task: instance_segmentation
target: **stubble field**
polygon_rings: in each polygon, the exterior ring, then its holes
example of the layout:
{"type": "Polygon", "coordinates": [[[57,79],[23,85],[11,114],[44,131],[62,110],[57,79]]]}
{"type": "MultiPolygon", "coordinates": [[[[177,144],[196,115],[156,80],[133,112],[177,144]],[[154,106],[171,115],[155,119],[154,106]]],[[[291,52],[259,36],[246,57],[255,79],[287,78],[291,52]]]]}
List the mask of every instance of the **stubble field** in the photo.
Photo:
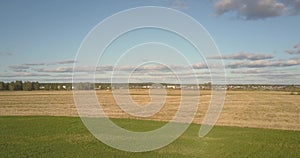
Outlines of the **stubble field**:
{"type": "MultiPolygon", "coordinates": [[[[228,126],[251,127],[293,130],[300,130],[300,95],[292,95],[288,92],[268,91],[227,91],[223,109],[216,125],[228,126]]],[[[25,92],[0,92],[0,116],[20,116],[38,115],[55,116],[78,116],[78,114],[74,104],[73,93],[70,91],[39,91],[25,92]]],[[[114,118],[129,118],[144,119],[160,121],[168,121],[172,119],[178,109],[181,99],[180,94],[180,90],[168,90],[165,104],[160,111],[151,117],[141,118],[132,116],[121,110],[115,101],[111,91],[106,91],[97,91],[98,101],[108,116],[114,118]]],[[[199,104],[197,112],[193,122],[197,124],[200,124],[204,117],[210,103],[211,99],[210,91],[201,91],[199,104]]],[[[135,89],[130,91],[132,99],[139,105],[142,106],[150,102],[149,90],[135,89]]]]}
{"type": "MultiPolygon", "coordinates": [[[[291,95],[287,92],[263,91],[228,91],[222,112],[216,126],[212,129],[210,133],[203,138],[198,137],[198,132],[201,122],[210,103],[210,91],[201,91],[198,111],[192,124],[185,133],[174,142],[163,148],[149,152],[135,153],[121,151],[110,147],[100,142],[87,130],[78,117],[77,111],[74,104],[73,93],[70,91],[41,91],[24,92],[0,92],[0,157],[152,157],[238,157],[300,157],[300,103],[300,95],[291,95]]],[[[175,114],[179,105],[180,99],[180,91],[176,90],[168,90],[165,104],[159,112],[148,118],[142,118],[129,115],[120,109],[115,102],[111,91],[97,91],[97,97],[106,114],[118,125],[123,128],[133,131],[146,131],[156,129],[164,125],[164,121],[169,121],[175,114]]],[[[130,90],[132,99],[140,106],[144,106],[151,101],[148,90],[130,90]]]]}

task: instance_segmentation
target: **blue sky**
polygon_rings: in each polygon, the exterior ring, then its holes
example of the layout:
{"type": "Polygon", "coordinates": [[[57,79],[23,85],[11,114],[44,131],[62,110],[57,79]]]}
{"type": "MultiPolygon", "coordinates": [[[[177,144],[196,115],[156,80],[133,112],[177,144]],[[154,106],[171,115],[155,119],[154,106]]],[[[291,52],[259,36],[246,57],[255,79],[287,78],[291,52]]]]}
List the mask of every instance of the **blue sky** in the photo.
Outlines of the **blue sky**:
{"type": "MultiPolygon", "coordinates": [[[[93,27],[106,18],[122,10],[143,6],[159,6],[172,8],[183,12],[194,18],[205,27],[217,44],[225,64],[228,83],[259,83],[282,84],[300,84],[300,12],[300,0],[294,0],[205,0],[201,1],[195,0],[116,0],[86,1],[67,0],[61,1],[57,0],[49,1],[44,0],[40,1],[2,0],[0,4],[0,80],[5,81],[18,80],[30,80],[44,82],[72,82],[72,68],[76,54],[83,39],[93,27]]],[[[169,45],[186,49],[185,54],[199,76],[200,83],[209,81],[209,75],[205,69],[202,57],[191,54],[192,50],[184,46],[184,42],[179,39],[169,45]]],[[[100,70],[98,80],[104,82],[109,80],[113,66],[121,54],[107,52],[104,61],[98,65],[100,70]]],[[[157,34],[156,39],[161,39],[168,37],[168,33],[154,32],[144,29],[140,36],[149,39],[151,34],[157,34]]],[[[160,75],[170,75],[161,70],[157,64],[154,71],[152,69],[149,78],[160,75]]],[[[212,55],[208,58],[218,63],[219,58],[212,55]]],[[[181,65],[175,61],[171,65],[175,67],[181,65]]],[[[127,68],[134,61],[128,61],[128,65],[122,65],[127,68]]],[[[139,40],[139,34],[134,37],[139,40]]],[[[148,50],[143,53],[150,53],[148,50]]],[[[128,22],[124,18],[124,23],[128,22]]]]}

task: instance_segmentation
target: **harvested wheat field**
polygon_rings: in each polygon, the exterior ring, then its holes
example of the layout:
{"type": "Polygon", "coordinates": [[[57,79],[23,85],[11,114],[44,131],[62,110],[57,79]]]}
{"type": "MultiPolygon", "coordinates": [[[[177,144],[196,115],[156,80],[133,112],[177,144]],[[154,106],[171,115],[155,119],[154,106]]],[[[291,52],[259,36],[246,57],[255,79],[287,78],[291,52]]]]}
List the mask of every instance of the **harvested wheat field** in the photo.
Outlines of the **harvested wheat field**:
{"type": "MultiPolygon", "coordinates": [[[[288,92],[272,91],[227,91],[226,98],[223,109],[216,125],[229,126],[252,127],[278,129],[295,130],[300,130],[300,95],[292,95],[288,92]]],[[[32,92],[16,91],[12,92],[7,91],[3,92],[0,92],[0,116],[13,116],[20,115],[24,116],[35,115],[58,116],[78,116],[74,103],[73,95],[72,91],[30,91],[32,92]]],[[[111,91],[98,90],[97,93],[98,99],[105,112],[109,117],[116,118],[135,118],[152,120],[167,121],[171,120],[175,114],[179,105],[181,99],[180,90],[168,90],[165,104],[164,105],[159,112],[150,117],[138,117],[132,116],[122,111],[115,101],[111,91]]],[[[210,103],[210,91],[201,91],[198,111],[194,119],[194,123],[200,124],[210,103]]],[[[131,97],[138,105],[143,106],[149,103],[151,99],[149,96],[149,90],[139,89],[130,89],[131,97]]]]}

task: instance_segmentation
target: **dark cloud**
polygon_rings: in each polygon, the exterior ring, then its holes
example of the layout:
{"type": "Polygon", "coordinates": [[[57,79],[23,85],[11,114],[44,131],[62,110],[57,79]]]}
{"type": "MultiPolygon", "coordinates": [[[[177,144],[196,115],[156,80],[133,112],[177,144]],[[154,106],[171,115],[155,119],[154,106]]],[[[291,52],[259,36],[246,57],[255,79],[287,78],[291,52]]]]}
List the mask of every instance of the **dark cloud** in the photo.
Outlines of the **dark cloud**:
{"type": "Polygon", "coordinates": [[[173,70],[183,70],[188,69],[187,67],[183,66],[178,66],[172,65],[168,66],[162,65],[146,65],[144,66],[143,66],[136,68],[136,71],[166,71],[171,72],[173,70]]]}
{"type": "Polygon", "coordinates": [[[252,61],[236,62],[228,64],[227,67],[230,68],[234,69],[239,68],[255,68],[272,67],[286,67],[300,65],[300,61],[299,60],[291,59],[289,60],[260,60],[252,61]]]}
{"type": "Polygon", "coordinates": [[[287,11],[286,9],[287,13],[287,14],[292,15],[296,15],[300,13],[300,0],[281,0],[283,4],[284,3],[286,5],[287,11]]]}
{"type": "Polygon", "coordinates": [[[294,57],[289,59],[295,60],[299,60],[300,62],[300,57],[294,57]]]}
{"type": "MultiPolygon", "coordinates": [[[[10,69],[15,72],[26,72],[34,66],[38,66],[51,65],[58,65],[71,64],[75,62],[74,60],[63,60],[65,61],[60,61],[49,63],[42,62],[38,63],[26,63],[19,65],[17,65],[9,66],[10,69]]],[[[55,69],[39,68],[35,68],[34,70],[38,72],[72,72],[73,70],[73,68],[71,67],[67,68],[59,67],[55,69]]]]}
{"type": "Polygon", "coordinates": [[[45,65],[45,63],[24,63],[26,64],[16,65],[9,66],[9,70],[10,69],[14,72],[28,72],[29,70],[29,68],[30,70],[32,66],[38,66],[45,65]]]}
{"type": "Polygon", "coordinates": [[[50,65],[58,65],[69,64],[73,64],[77,61],[73,60],[61,60],[63,61],[58,61],[47,64],[50,65]]]}
{"type": "Polygon", "coordinates": [[[269,54],[258,54],[246,52],[239,52],[241,53],[232,54],[230,55],[218,56],[208,57],[211,59],[226,59],[243,60],[255,60],[270,59],[274,58],[274,56],[269,54]]]}
{"type": "Polygon", "coordinates": [[[24,65],[12,65],[14,66],[9,66],[10,69],[15,72],[25,72],[31,67],[24,65]]]}
{"type": "MultiPolygon", "coordinates": [[[[187,67],[181,66],[174,66],[174,65],[167,67],[169,66],[157,65],[146,65],[138,67],[134,66],[126,65],[115,67],[114,67],[111,65],[105,65],[103,66],[99,66],[96,68],[96,72],[116,71],[125,71],[123,72],[130,71],[141,71],[145,72],[154,71],[160,71],[162,72],[176,70],[183,70],[192,69],[187,67]]],[[[38,72],[57,73],[72,73],[73,71],[73,67],[59,67],[55,68],[40,68],[32,69],[38,72]]],[[[95,67],[91,66],[77,66],[74,71],[77,72],[86,72],[88,73],[93,72],[91,73],[95,72],[95,67]]]]}
{"type": "Polygon", "coordinates": [[[195,69],[207,69],[208,68],[207,64],[203,63],[197,63],[195,64],[194,64],[191,66],[195,69]]]}
{"type": "Polygon", "coordinates": [[[39,66],[46,65],[46,63],[26,63],[21,65],[28,66],[39,66]]]}
{"type": "Polygon", "coordinates": [[[171,2],[171,7],[175,9],[181,10],[186,9],[188,8],[188,4],[184,1],[182,0],[175,0],[171,2]]]}
{"type": "Polygon", "coordinates": [[[14,66],[9,66],[9,68],[14,69],[29,69],[29,66],[23,65],[12,65],[14,66]]]}
{"type": "Polygon", "coordinates": [[[12,56],[13,54],[14,53],[8,52],[0,52],[0,56],[12,56]]]}
{"type": "Polygon", "coordinates": [[[65,60],[63,61],[58,61],[55,63],[60,64],[72,64],[76,62],[75,60],[65,60]]]}
{"type": "Polygon", "coordinates": [[[243,19],[248,20],[266,19],[267,18],[276,17],[284,15],[295,15],[299,13],[300,13],[300,0],[218,0],[214,5],[216,15],[221,15],[230,12],[235,12],[237,16],[243,19]]]}
{"type": "Polygon", "coordinates": [[[231,73],[238,74],[258,74],[265,73],[269,73],[269,71],[260,69],[248,69],[244,70],[235,70],[231,71],[231,73]]]}
{"type": "Polygon", "coordinates": [[[22,73],[12,73],[4,74],[0,74],[0,77],[7,77],[11,78],[18,77],[46,77],[51,75],[47,74],[33,73],[24,72],[20,72],[22,73]]]}
{"type": "Polygon", "coordinates": [[[109,65],[105,65],[103,66],[99,66],[97,67],[97,71],[112,71],[113,70],[113,66],[109,65]]]}
{"type": "Polygon", "coordinates": [[[292,48],[294,49],[286,50],[286,54],[287,53],[292,55],[293,54],[300,54],[300,43],[298,44],[297,44],[292,48]]]}
{"type": "Polygon", "coordinates": [[[166,71],[179,70],[183,70],[188,69],[188,67],[182,66],[168,65],[170,66],[160,65],[145,65],[141,66],[138,66],[140,67],[134,66],[122,66],[114,67],[114,70],[117,71],[145,71],[143,72],[152,71],[166,71]]]}
{"type": "Polygon", "coordinates": [[[41,68],[33,69],[38,72],[53,73],[68,73],[73,72],[73,68],[71,67],[59,67],[55,68],[41,68]]]}
{"type": "Polygon", "coordinates": [[[217,15],[221,15],[228,12],[236,12],[237,16],[241,17],[247,20],[265,19],[266,18],[279,16],[283,14],[285,7],[283,3],[278,2],[274,0],[220,0],[214,4],[214,7],[217,15]]]}
{"type": "MultiPolygon", "coordinates": [[[[56,68],[41,68],[33,69],[38,72],[57,73],[72,73],[73,71],[73,67],[58,67],[56,68]]],[[[74,72],[93,72],[95,71],[95,67],[89,66],[77,66],[76,68],[75,66],[74,72]]],[[[108,65],[106,66],[98,66],[96,71],[100,72],[105,71],[111,71],[113,70],[113,66],[108,65]]]]}
{"type": "Polygon", "coordinates": [[[69,64],[73,64],[77,62],[74,60],[63,60],[61,61],[50,62],[48,63],[49,62],[44,62],[30,63],[25,63],[21,65],[30,66],[36,66],[51,65],[60,65],[69,64]]]}
{"type": "Polygon", "coordinates": [[[267,79],[273,80],[274,79],[280,80],[280,79],[284,80],[284,79],[288,80],[287,79],[295,78],[299,79],[300,74],[298,73],[292,73],[290,72],[286,73],[280,72],[282,73],[265,74],[259,74],[259,76],[264,77],[267,79]]]}
{"type": "Polygon", "coordinates": [[[224,66],[222,64],[212,63],[206,63],[208,64],[204,63],[196,63],[192,65],[192,68],[195,69],[207,69],[205,70],[211,69],[208,71],[215,71],[220,69],[221,70],[222,70],[224,66]]]}

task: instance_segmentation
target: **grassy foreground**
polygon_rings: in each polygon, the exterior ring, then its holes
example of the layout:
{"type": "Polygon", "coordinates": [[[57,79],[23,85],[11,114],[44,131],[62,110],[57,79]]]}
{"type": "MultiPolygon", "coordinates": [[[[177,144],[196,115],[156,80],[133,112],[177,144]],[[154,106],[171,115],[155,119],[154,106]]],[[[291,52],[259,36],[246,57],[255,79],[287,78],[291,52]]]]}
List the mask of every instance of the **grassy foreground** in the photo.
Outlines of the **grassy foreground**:
{"type": "MultiPolygon", "coordinates": [[[[263,157],[300,157],[300,131],[290,131],[263,129],[234,127],[224,127],[216,126],[204,139],[197,136],[200,125],[192,124],[190,127],[181,137],[171,144],[161,149],[149,152],[141,153],[131,153],[117,150],[107,146],[99,141],[90,134],[82,123],[80,119],[75,117],[25,116],[2,116],[0,119],[0,157],[92,157],[169,157],[263,157]]],[[[128,127],[132,130],[139,130],[152,129],[163,125],[164,123],[160,122],[124,119],[114,119],[113,121],[123,127],[128,127]]]]}

